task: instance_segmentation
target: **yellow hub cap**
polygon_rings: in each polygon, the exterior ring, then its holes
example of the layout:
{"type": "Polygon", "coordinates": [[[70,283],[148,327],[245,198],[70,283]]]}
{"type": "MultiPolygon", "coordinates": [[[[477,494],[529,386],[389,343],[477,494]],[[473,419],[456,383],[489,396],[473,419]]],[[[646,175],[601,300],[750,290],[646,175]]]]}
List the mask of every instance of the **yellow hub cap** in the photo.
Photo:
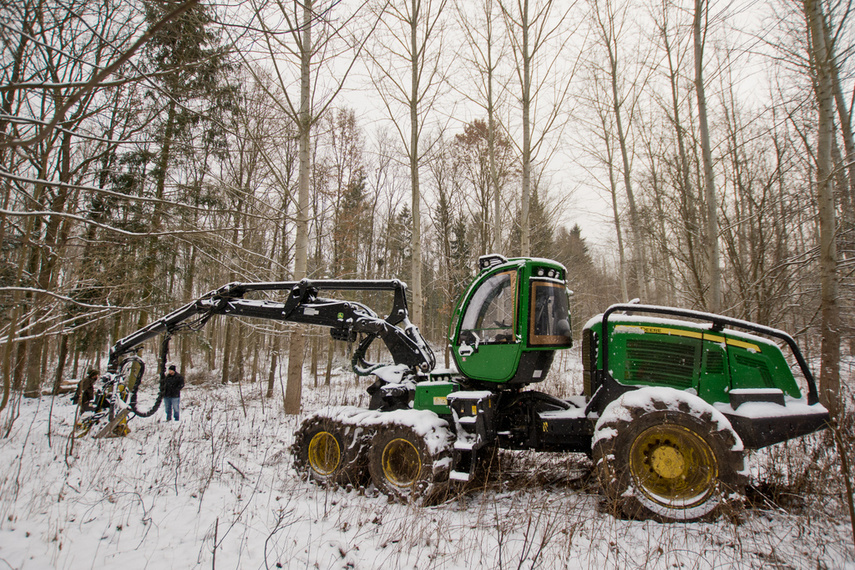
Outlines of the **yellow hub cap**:
{"type": "Polygon", "coordinates": [[[668,446],[660,446],[655,448],[651,454],[650,463],[654,471],[662,477],[668,479],[673,479],[682,476],[685,470],[686,466],[683,456],[678,449],[668,446]]]}
{"type": "Polygon", "coordinates": [[[410,441],[400,438],[396,438],[388,443],[385,447],[382,454],[382,468],[386,479],[392,484],[399,487],[411,487],[418,478],[422,467],[418,451],[410,441]]]}
{"type": "Polygon", "coordinates": [[[314,435],[310,441],[308,448],[308,460],[312,469],[319,474],[324,476],[329,475],[335,471],[339,464],[341,459],[341,451],[337,440],[330,432],[322,431],[314,435]]]}
{"type": "Polygon", "coordinates": [[[689,507],[705,500],[714,487],[714,482],[718,476],[718,472],[715,454],[708,444],[698,433],[684,426],[672,424],[662,424],[643,431],[632,443],[629,460],[631,474],[640,491],[656,502],[664,505],[680,507],[689,507]]]}

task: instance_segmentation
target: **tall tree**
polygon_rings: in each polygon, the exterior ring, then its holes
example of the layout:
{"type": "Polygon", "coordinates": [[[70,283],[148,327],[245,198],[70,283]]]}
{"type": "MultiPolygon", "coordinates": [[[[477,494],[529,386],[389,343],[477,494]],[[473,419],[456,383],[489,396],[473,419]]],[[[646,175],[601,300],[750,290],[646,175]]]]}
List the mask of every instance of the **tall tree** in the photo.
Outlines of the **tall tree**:
{"type": "Polygon", "coordinates": [[[324,126],[328,164],[326,168],[330,181],[332,197],[333,237],[331,266],[333,278],[354,278],[360,266],[359,245],[366,243],[360,234],[366,225],[365,214],[366,205],[364,168],[362,159],[363,141],[362,133],[357,122],[355,112],[351,109],[339,109],[329,114],[324,126]]]}
{"type": "Polygon", "coordinates": [[[648,299],[646,260],[643,251],[644,239],[640,214],[633,188],[631,164],[630,131],[639,91],[644,89],[646,82],[646,67],[642,50],[636,45],[634,51],[639,59],[633,74],[631,65],[623,61],[621,49],[623,37],[627,35],[625,27],[632,19],[628,12],[632,6],[628,3],[617,5],[611,0],[590,0],[594,32],[598,46],[606,53],[606,64],[598,70],[604,74],[611,96],[611,112],[615,131],[614,138],[621,155],[623,185],[626,196],[633,239],[632,243],[638,294],[643,299],[648,299]]]}
{"type": "MultiPolygon", "coordinates": [[[[364,43],[376,24],[371,25],[357,38],[345,32],[362,12],[362,5],[358,3],[350,14],[343,11],[345,7],[335,0],[294,0],[290,2],[254,2],[252,17],[259,21],[248,24],[250,28],[262,30],[260,40],[273,67],[276,85],[268,90],[271,101],[293,121],[297,129],[299,162],[295,218],[294,267],[293,277],[300,280],[308,275],[309,220],[310,206],[312,129],[328,110],[343,87],[364,43]],[[343,65],[344,73],[331,70],[336,65],[343,65]]],[[[294,327],[291,334],[287,382],[284,407],[287,414],[298,414],[301,409],[305,333],[302,327],[294,327]]],[[[242,57],[248,59],[253,52],[248,50],[242,57]]]]}
{"type": "Polygon", "coordinates": [[[550,136],[564,124],[559,119],[566,111],[565,107],[571,81],[575,73],[575,62],[567,55],[567,47],[573,37],[569,17],[577,2],[559,2],[555,0],[499,0],[507,34],[511,41],[517,85],[512,89],[517,95],[521,117],[521,141],[515,141],[520,149],[522,174],[520,204],[520,253],[529,256],[532,248],[530,211],[533,186],[533,164],[539,157],[543,159],[541,170],[545,167],[551,152],[547,147],[552,140],[550,136]],[[538,108],[547,110],[540,114],[536,112],[538,108]]]}
{"type": "Polygon", "coordinates": [[[675,172],[672,183],[678,194],[676,208],[679,213],[678,234],[681,244],[674,253],[683,258],[687,276],[686,285],[693,303],[703,307],[704,291],[703,276],[706,268],[702,267],[701,253],[698,246],[698,239],[700,235],[696,190],[691,177],[692,164],[687,130],[683,123],[680,96],[681,63],[686,56],[680,48],[680,38],[671,29],[671,0],[663,0],[661,11],[653,16],[657,26],[657,35],[664,53],[667,66],[664,70],[668,85],[668,94],[664,99],[662,105],[668,122],[673,129],[677,154],[671,161],[675,172]]]}
{"type": "Polygon", "coordinates": [[[457,8],[466,39],[468,55],[463,57],[468,64],[464,68],[466,72],[466,88],[459,88],[464,97],[472,101],[486,112],[487,120],[486,124],[487,132],[486,137],[489,173],[493,209],[491,243],[487,245],[488,250],[500,252],[503,247],[502,237],[504,233],[503,205],[500,157],[497,147],[503,137],[501,123],[498,116],[505,98],[507,79],[501,76],[500,68],[506,58],[507,37],[502,36],[497,27],[501,16],[500,11],[496,8],[497,0],[482,0],[474,9],[471,2],[458,3],[457,8]],[[471,93],[468,86],[474,83],[476,87],[476,93],[471,93]]]}
{"type": "MultiPolygon", "coordinates": [[[[300,64],[299,110],[295,113],[299,142],[298,196],[296,214],[296,225],[294,279],[302,279],[308,276],[308,213],[311,166],[310,158],[311,130],[313,121],[312,110],[311,67],[314,50],[312,46],[312,24],[315,17],[312,0],[304,0],[302,8],[302,24],[294,29],[300,64]]],[[[286,414],[299,414],[302,408],[302,373],[305,344],[305,331],[300,327],[294,327],[291,334],[284,410],[286,414]]]]}
{"type": "MultiPolygon", "coordinates": [[[[438,275],[435,285],[440,292],[441,298],[438,312],[439,322],[450,323],[455,301],[462,292],[462,283],[469,275],[469,268],[472,264],[471,253],[471,243],[466,234],[466,216],[464,204],[469,201],[468,196],[461,188],[465,176],[460,173],[463,162],[456,158],[458,144],[436,144],[434,152],[429,163],[433,193],[433,207],[429,214],[437,241],[438,275]]],[[[449,365],[449,345],[445,343],[445,366],[449,365]]]]}
{"type": "Polygon", "coordinates": [[[466,200],[471,220],[477,225],[476,231],[477,241],[475,247],[479,256],[488,253],[495,242],[495,200],[498,196],[501,203],[501,188],[507,186],[512,174],[514,158],[510,141],[490,129],[488,121],[476,120],[465,125],[463,132],[454,136],[453,155],[457,165],[456,173],[467,182],[461,188],[470,199],[466,200]]]}
{"type": "Polygon", "coordinates": [[[443,90],[448,62],[444,56],[445,27],[447,0],[391,0],[382,5],[382,33],[376,34],[377,45],[367,52],[372,66],[372,80],[392,123],[404,146],[410,173],[412,230],[410,247],[411,251],[409,286],[412,293],[412,316],[415,323],[422,323],[424,303],[422,281],[422,241],[420,169],[423,157],[431,150],[421,146],[425,126],[431,124],[429,116],[433,113],[443,90]],[[409,121],[405,124],[399,120],[402,108],[408,115],[409,121]]]}
{"type": "MultiPolygon", "coordinates": [[[[211,25],[213,18],[212,7],[201,4],[195,6],[156,31],[144,49],[146,70],[155,79],[157,87],[147,93],[147,99],[154,102],[150,126],[157,145],[150,174],[153,179],[153,206],[148,218],[148,226],[153,236],[147,245],[142,261],[143,271],[142,280],[143,300],[150,303],[155,290],[155,275],[159,274],[170,245],[157,235],[163,226],[165,217],[164,200],[168,198],[168,181],[180,179],[174,170],[181,157],[191,157],[196,148],[189,142],[202,135],[199,129],[212,118],[207,111],[218,108],[217,102],[233,90],[223,79],[231,68],[227,53],[211,25]]],[[[146,21],[153,27],[181,3],[176,0],[146,2],[146,21]]],[[[139,313],[138,326],[142,326],[148,321],[148,310],[144,308],[139,313]]],[[[174,193],[179,189],[173,188],[172,199],[185,198],[174,193]]]]}
{"type": "Polygon", "coordinates": [[[707,300],[708,308],[713,312],[720,312],[722,302],[720,257],[718,235],[718,198],[716,192],[707,111],[705,88],[703,76],[705,39],[708,29],[709,0],[695,0],[693,27],[695,73],[695,89],[697,98],[698,118],[702,156],[704,188],[707,210],[707,225],[706,240],[708,252],[710,288],[707,300]]]}
{"type": "Polygon", "coordinates": [[[810,57],[815,75],[814,85],[818,116],[817,120],[816,173],[816,198],[818,207],[819,235],[819,264],[821,288],[820,308],[822,317],[820,385],[823,402],[834,416],[841,411],[841,402],[839,366],[840,352],[840,330],[838,299],[838,285],[836,235],[836,219],[834,197],[832,150],[834,135],[834,97],[831,64],[833,56],[827,43],[824,28],[825,18],[821,0],[804,0],[804,12],[808,25],[810,57]]]}

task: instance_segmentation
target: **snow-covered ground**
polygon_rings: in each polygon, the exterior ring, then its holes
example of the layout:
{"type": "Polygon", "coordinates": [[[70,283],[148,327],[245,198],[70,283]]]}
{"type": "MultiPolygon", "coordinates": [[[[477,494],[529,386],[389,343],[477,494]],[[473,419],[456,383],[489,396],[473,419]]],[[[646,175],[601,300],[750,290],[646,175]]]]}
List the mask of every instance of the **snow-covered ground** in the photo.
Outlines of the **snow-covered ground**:
{"type": "MultiPolygon", "coordinates": [[[[300,480],[293,471],[289,447],[299,418],[281,415],[281,393],[273,401],[262,398],[262,385],[188,386],[182,394],[181,422],[165,423],[162,409],[153,418],[131,420],[131,434],[123,438],[69,440],[75,410],[67,396],[21,401],[14,405],[17,415],[7,436],[11,408],[3,412],[0,436],[0,567],[31,569],[255,568],[462,569],[485,568],[855,568],[852,532],[842,496],[797,496],[785,505],[756,501],[752,507],[710,523],[666,524],[620,520],[604,511],[599,497],[586,481],[590,462],[582,455],[503,452],[501,479],[432,508],[393,504],[369,490],[328,490],[300,480]]],[[[822,435],[751,455],[752,482],[784,492],[808,469],[808,451],[821,445],[822,435]]],[[[337,374],[331,387],[305,388],[306,413],[327,405],[364,405],[363,386],[356,386],[351,374],[337,374]]],[[[839,473],[830,469],[821,476],[839,479],[839,473]]],[[[826,482],[819,489],[843,488],[826,482]]]]}

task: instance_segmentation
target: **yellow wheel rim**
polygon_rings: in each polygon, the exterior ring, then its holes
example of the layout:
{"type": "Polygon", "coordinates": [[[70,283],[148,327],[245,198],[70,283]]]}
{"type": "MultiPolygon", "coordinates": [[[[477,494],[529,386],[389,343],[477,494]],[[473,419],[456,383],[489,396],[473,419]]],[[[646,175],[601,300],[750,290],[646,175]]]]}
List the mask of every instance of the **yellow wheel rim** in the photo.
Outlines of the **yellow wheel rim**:
{"type": "Polygon", "coordinates": [[[411,487],[418,479],[422,466],[420,456],[414,445],[406,439],[396,438],[388,443],[383,450],[382,459],[382,467],[385,478],[392,484],[398,487],[411,487]]]}
{"type": "Polygon", "coordinates": [[[330,432],[322,431],[314,435],[310,441],[308,448],[308,460],[311,468],[320,475],[327,476],[334,472],[339,465],[341,460],[341,452],[338,441],[330,432]]]}
{"type": "Polygon", "coordinates": [[[641,433],[632,444],[629,459],[630,471],[639,491],[655,502],[672,507],[687,508],[704,501],[714,489],[714,483],[718,476],[718,468],[715,454],[705,439],[688,427],[672,424],[663,424],[649,428],[641,433]]]}

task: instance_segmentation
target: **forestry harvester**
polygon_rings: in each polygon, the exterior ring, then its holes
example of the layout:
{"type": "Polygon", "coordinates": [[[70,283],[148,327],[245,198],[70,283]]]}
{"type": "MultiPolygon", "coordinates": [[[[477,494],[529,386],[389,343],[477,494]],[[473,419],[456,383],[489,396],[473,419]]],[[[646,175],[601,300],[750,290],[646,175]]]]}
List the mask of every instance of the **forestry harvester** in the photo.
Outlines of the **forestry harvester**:
{"type": "Polygon", "coordinates": [[[793,337],[779,330],[724,316],[674,308],[636,304],[613,305],[585,325],[582,333],[583,393],[564,400],[530,388],[546,379],[556,352],[573,347],[565,266],[551,260],[490,255],[479,258],[479,273],[457,303],[447,337],[455,365],[452,370],[437,370],[433,353],[419,331],[408,319],[406,287],[401,281],[303,280],[298,282],[232,283],[212,292],[118,341],[111,350],[106,379],[116,386],[120,406],[140,416],[151,415],[160,400],[149,410],[137,410],[136,396],[144,366],[133,350],[146,340],[163,333],[159,374],[164,375],[170,336],[185,329],[198,330],[210,317],[220,314],[328,326],[334,339],[357,342],[351,364],[357,375],[371,377],[369,408],[343,406],[323,408],[304,419],[296,434],[292,449],[296,471],[322,485],[360,486],[370,483],[391,497],[425,502],[439,496],[454,482],[467,483],[497,449],[587,453],[592,459],[604,496],[627,516],[672,521],[706,518],[747,483],[744,453],[825,428],[830,414],[819,402],[815,380],[793,337]],[[321,291],[393,291],[393,308],[384,319],[362,303],[321,297],[321,291]],[[378,336],[390,351],[392,363],[374,364],[365,361],[369,346],[378,336]],[[252,300],[244,297],[252,292],[284,292],[284,300],[252,300]]]}

